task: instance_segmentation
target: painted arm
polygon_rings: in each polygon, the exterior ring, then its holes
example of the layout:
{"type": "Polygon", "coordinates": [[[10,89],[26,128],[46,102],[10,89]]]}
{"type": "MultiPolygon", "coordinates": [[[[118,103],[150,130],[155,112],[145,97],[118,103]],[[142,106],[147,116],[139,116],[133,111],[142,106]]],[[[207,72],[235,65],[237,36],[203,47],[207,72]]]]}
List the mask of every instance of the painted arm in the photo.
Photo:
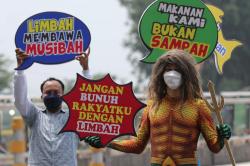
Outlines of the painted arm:
{"type": "Polygon", "coordinates": [[[150,123],[148,115],[149,110],[149,106],[147,106],[147,107],[144,111],[142,117],[139,129],[137,133],[137,137],[127,140],[115,141],[111,142],[108,146],[109,147],[116,150],[128,153],[136,153],[138,154],[142,152],[145,148],[148,142],[150,135],[150,123]]]}
{"type": "Polygon", "coordinates": [[[217,131],[212,118],[211,113],[211,112],[207,106],[205,102],[206,101],[201,100],[200,102],[199,111],[199,124],[201,132],[209,148],[212,152],[217,153],[223,148],[220,143],[220,139],[217,131]]]}

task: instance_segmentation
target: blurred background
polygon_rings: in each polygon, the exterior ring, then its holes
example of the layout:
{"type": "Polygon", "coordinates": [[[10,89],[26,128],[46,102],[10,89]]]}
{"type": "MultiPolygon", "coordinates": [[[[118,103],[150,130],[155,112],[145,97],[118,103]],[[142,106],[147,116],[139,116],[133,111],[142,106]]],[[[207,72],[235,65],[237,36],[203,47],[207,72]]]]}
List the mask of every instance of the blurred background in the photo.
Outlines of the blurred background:
{"type": "MultiPolygon", "coordinates": [[[[21,120],[18,118],[19,114],[13,104],[13,76],[16,65],[15,52],[15,45],[14,41],[15,33],[21,23],[29,17],[35,14],[46,11],[55,11],[64,12],[75,16],[84,22],[90,29],[92,40],[91,39],[90,69],[95,78],[100,78],[109,73],[116,82],[120,84],[128,83],[132,81],[136,95],[141,101],[145,101],[147,87],[152,65],[139,62],[148,52],[140,40],[138,33],[138,25],[140,17],[147,6],[153,2],[152,0],[147,1],[141,0],[120,0],[98,1],[83,0],[79,1],[75,0],[70,1],[64,0],[57,1],[41,0],[37,1],[27,0],[18,1],[14,0],[9,0],[1,3],[0,9],[0,25],[1,29],[0,34],[0,166],[8,166],[13,165],[15,160],[26,160],[26,156],[28,137],[28,131],[25,126],[19,127],[24,134],[23,136],[26,148],[18,150],[26,151],[22,153],[16,153],[14,148],[11,143],[19,136],[13,131],[18,131],[14,124],[22,124],[21,120]]],[[[205,97],[209,99],[209,93],[207,93],[207,84],[208,80],[212,80],[215,84],[217,93],[225,96],[225,106],[222,113],[225,122],[231,124],[233,131],[233,137],[230,142],[237,162],[245,162],[250,161],[250,67],[250,33],[249,29],[250,25],[250,1],[236,0],[204,0],[203,2],[215,5],[224,11],[223,21],[221,25],[224,36],[227,40],[235,39],[242,42],[242,46],[235,49],[230,60],[225,63],[223,70],[223,75],[219,75],[216,70],[213,56],[204,62],[199,69],[202,80],[202,84],[205,97]]],[[[24,72],[28,78],[28,89],[30,97],[36,104],[42,106],[39,87],[42,81],[51,76],[57,77],[65,82],[67,91],[71,89],[75,81],[76,74],[81,72],[80,66],[76,60],[68,63],[57,65],[46,65],[34,64],[24,72]]],[[[79,165],[87,165],[95,153],[103,158],[103,164],[115,166],[136,165],[149,165],[149,147],[140,155],[133,155],[120,153],[107,149],[100,151],[92,150],[82,142],[79,148],[79,165]]],[[[230,163],[225,150],[216,155],[209,152],[202,138],[199,142],[199,147],[198,156],[202,165],[216,165],[230,163]]],[[[138,126],[141,112],[139,112],[135,120],[135,125],[138,126]]]]}

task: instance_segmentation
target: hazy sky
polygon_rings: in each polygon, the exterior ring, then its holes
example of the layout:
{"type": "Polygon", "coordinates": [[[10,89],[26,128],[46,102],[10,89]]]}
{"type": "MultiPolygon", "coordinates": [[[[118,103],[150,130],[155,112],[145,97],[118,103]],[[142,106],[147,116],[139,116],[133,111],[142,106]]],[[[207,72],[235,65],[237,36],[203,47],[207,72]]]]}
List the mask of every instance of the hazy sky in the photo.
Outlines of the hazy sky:
{"type": "MultiPolygon", "coordinates": [[[[24,20],[33,15],[41,12],[50,11],[56,11],[70,14],[80,19],[87,25],[90,30],[92,39],[90,44],[91,50],[89,66],[93,74],[100,72],[118,76],[119,78],[123,78],[126,82],[135,81],[135,77],[132,77],[131,72],[133,69],[130,64],[126,59],[128,51],[127,49],[123,47],[123,42],[126,37],[129,27],[125,25],[127,20],[127,14],[126,9],[121,6],[117,0],[98,1],[96,0],[35,0],[6,0],[1,3],[0,12],[0,25],[1,29],[0,34],[0,53],[3,54],[15,62],[15,45],[14,40],[16,31],[19,26],[24,20]]],[[[34,64],[24,72],[28,78],[28,88],[30,96],[40,96],[39,86],[42,81],[51,76],[53,76],[61,79],[70,78],[76,79],[76,72],[81,72],[81,68],[77,61],[73,61],[58,65],[46,65],[34,64]]],[[[16,63],[13,64],[10,68],[11,69],[15,68],[16,63]]]]}

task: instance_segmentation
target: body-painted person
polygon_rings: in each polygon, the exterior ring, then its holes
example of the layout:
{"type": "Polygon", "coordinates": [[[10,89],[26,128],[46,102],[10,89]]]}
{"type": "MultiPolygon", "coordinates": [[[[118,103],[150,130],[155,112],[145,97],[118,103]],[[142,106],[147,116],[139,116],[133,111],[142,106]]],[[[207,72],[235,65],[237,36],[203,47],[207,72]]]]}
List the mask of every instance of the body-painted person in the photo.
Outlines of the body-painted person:
{"type": "MultiPolygon", "coordinates": [[[[127,140],[115,141],[111,142],[108,146],[119,151],[130,153],[141,153],[145,148],[149,140],[151,144],[151,166],[194,166],[198,163],[195,155],[197,148],[197,144],[199,136],[202,133],[210,150],[215,153],[219,152],[223,148],[224,144],[223,139],[225,138],[229,139],[231,135],[231,128],[227,125],[223,125],[215,127],[211,115],[210,111],[202,97],[202,88],[201,90],[198,74],[194,66],[194,61],[190,55],[181,50],[172,50],[160,57],[154,65],[149,86],[149,93],[147,106],[143,113],[139,129],[135,138],[127,140]]],[[[101,146],[98,137],[93,136],[85,139],[86,142],[93,146],[101,146]]]]}

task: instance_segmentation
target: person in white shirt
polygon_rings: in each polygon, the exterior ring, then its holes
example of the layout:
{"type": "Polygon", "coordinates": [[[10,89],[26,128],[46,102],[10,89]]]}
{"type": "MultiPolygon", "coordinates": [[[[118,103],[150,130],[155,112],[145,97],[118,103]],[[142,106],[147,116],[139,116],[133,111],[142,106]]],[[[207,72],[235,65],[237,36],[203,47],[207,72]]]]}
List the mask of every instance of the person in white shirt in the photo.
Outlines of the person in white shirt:
{"type": "MultiPolygon", "coordinates": [[[[22,116],[30,130],[29,149],[28,162],[28,166],[77,166],[77,149],[79,141],[78,135],[73,132],[66,132],[58,134],[63,127],[66,123],[69,116],[69,110],[62,110],[62,101],[61,97],[64,93],[64,86],[63,82],[58,79],[54,78],[49,78],[42,83],[40,88],[41,90],[41,97],[43,101],[46,108],[47,109],[43,110],[37,107],[28,99],[27,90],[27,83],[26,78],[23,71],[15,71],[14,82],[14,90],[15,106],[22,116]]],[[[88,54],[84,54],[76,57],[82,67],[83,71],[83,77],[92,78],[89,72],[88,59],[88,54]]],[[[29,56],[19,49],[16,49],[17,63],[18,66],[22,64],[25,59],[29,56]]]]}

